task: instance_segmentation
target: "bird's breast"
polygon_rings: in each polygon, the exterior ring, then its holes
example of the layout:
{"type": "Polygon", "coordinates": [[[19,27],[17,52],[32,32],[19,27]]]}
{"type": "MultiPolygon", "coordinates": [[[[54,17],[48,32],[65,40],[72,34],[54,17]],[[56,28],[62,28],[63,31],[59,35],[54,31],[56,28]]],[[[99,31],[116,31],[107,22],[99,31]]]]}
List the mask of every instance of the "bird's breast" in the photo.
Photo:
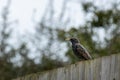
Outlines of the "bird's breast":
{"type": "Polygon", "coordinates": [[[77,48],[74,44],[72,47],[72,48],[75,55],[78,56],[79,54],[77,50],[77,48]]]}

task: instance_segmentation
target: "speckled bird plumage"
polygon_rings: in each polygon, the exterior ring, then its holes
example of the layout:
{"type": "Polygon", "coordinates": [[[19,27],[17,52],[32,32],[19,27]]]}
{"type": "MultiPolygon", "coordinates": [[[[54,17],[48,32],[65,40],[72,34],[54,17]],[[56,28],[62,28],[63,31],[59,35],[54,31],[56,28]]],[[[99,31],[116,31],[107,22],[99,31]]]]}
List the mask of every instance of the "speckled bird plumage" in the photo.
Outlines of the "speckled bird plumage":
{"type": "Polygon", "coordinates": [[[85,60],[92,59],[92,58],[86,49],[80,44],[78,39],[74,38],[70,38],[69,40],[70,40],[72,44],[72,48],[75,55],[81,60],[85,60]]]}

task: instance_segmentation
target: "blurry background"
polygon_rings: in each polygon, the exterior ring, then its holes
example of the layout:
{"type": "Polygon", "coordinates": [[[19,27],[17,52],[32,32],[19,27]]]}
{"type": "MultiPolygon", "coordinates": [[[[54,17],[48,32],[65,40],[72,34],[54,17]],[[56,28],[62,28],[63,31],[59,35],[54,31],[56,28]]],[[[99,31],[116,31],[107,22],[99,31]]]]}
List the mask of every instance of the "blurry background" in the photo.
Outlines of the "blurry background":
{"type": "Polygon", "coordinates": [[[101,56],[113,54],[118,53],[120,52],[120,0],[0,0],[0,80],[8,80],[25,75],[32,73],[40,72],[60,67],[77,62],[79,60],[72,54],[71,44],[64,39],[67,37],[77,37],[80,41],[83,46],[85,46],[92,56],[94,58],[100,57],[101,56]]]}

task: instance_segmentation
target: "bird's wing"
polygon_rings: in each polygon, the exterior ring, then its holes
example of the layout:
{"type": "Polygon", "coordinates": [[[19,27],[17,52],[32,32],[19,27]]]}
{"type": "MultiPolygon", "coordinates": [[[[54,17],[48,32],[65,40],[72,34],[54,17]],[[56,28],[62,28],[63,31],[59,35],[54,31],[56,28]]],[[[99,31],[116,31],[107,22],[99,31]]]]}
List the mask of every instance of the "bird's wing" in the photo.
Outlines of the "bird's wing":
{"type": "Polygon", "coordinates": [[[82,55],[85,59],[91,59],[91,57],[87,50],[81,45],[79,44],[80,45],[76,45],[77,52],[82,55]]]}

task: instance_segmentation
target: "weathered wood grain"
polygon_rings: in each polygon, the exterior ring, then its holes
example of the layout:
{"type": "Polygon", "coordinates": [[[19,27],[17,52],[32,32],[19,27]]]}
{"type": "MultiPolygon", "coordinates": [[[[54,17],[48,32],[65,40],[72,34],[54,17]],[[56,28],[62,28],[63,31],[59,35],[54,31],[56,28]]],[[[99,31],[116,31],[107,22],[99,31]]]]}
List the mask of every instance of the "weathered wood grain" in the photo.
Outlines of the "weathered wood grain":
{"type": "Polygon", "coordinates": [[[62,68],[56,69],[49,71],[44,72],[35,74],[33,74],[19,78],[13,80],[120,80],[120,54],[113,54],[115,55],[107,56],[91,60],[83,61],[79,62],[75,64],[70,65],[62,68]]]}

